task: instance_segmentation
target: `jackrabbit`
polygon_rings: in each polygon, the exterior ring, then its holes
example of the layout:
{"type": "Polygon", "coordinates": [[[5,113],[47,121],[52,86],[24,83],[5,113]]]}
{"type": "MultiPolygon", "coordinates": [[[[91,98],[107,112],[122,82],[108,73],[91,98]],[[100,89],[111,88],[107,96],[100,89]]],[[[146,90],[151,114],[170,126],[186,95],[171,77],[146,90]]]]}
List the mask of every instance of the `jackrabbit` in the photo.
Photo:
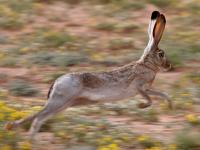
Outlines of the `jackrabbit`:
{"type": "Polygon", "coordinates": [[[139,93],[146,101],[146,103],[141,103],[137,106],[140,108],[145,108],[151,105],[152,101],[149,95],[159,96],[167,100],[168,104],[171,109],[172,103],[167,95],[158,91],[152,89],[151,85],[156,75],[160,68],[169,69],[171,68],[171,64],[167,60],[165,56],[164,51],[158,48],[158,45],[163,33],[166,23],[165,16],[157,11],[153,11],[151,17],[148,29],[149,41],[147,45],[141,58],[136,62],[131,62],[131,63],[113,70],[112,71],[98,72],[92,72],[72,73],[64,75],[58,78],[51,87],[48,94],[48,101],[44,107],[41,111],[35,114],[24,119],[11,122],[6,124],[6,129],[10,129],[15,128],[29,121],[33,121],[30,131],[31,136],[35,135],[38,131],[43,123],[50,117],[63,110],[71,106],[75,106],[91,104],[99,102],[107,102],[121,100],[127,98],[132,97],[139,93]]]}

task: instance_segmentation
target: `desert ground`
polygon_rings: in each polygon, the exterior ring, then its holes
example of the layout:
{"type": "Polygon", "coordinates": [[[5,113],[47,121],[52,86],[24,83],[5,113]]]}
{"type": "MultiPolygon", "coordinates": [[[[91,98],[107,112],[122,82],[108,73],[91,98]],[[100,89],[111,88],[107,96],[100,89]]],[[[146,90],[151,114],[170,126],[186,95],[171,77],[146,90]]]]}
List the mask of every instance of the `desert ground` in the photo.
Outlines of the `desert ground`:
{"type": "Polygon", "coordinates": [[[200,0],[182,1],[143,0],[139,1],[131,0],[60,0],[56,1],[50,0],[11,0],[2,0],[0,4],[0,123],[0,150],[95,150],[200,150],[200,47],[199,34],[200,26],[199,22],[200,6],[200,0]],[[153,105],[145,109],[138,109],[137,104],[144,100],[140,95],[114,103],[108,103],[69,108],[50,119],[43,126],[33,142],[29,140],[28,135],[29,124],[9,132],[3,128],[5,123],[22,118],[41,110],[47,100],[47,94],[51,84],[60,76],[72,72],[103,71],[113,69],[139,59],[148,41],[147,29],[151,13],[154,9],[166,14],[167,24],[159,47],[164,50],[173,67],[171,71],[158,73],[152,87],[167,93],[172,98],[174,109],[169,109],[165,100],[153,96],[153,105]]]}

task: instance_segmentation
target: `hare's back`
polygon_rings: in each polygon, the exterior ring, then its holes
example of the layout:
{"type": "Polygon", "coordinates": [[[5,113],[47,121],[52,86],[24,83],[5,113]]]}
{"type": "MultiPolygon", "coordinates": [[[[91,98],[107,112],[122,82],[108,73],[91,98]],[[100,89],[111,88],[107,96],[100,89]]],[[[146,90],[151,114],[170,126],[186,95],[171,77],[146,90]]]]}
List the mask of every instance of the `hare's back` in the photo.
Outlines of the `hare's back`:
{"type": "Polygon", "coordinates": [[[95,101],[105,101],[118,100],[130,97],[130,96],[134,96],[136,94],[136,90],[135,87],[126,82],[128,80],[124,78],[119,78],[110,74],[104,74],[106,73],[98,74],[92,74],[88,73],[86,74],[82,74],[81,77],[82,82],[83,86],[83,89],[80,97],[82,97],[95,101]]]}

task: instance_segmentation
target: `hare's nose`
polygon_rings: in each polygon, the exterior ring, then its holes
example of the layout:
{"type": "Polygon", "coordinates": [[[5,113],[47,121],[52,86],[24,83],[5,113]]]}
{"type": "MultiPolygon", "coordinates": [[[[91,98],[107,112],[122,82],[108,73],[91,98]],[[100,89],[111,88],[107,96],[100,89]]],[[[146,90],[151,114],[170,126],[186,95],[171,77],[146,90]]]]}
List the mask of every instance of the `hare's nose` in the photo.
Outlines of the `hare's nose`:
{"type": "Polygon", "coordinates": [[[167,66],[166,71],[170,71],[172,69],[172,65],[170,64],[168,64],[168,68],[167,66]]]}
{"type": "Polygon", "coordinates": [[[172,69],[172,66],[170,62],[168,61],[167,60],[164,66],[166,72],[167,71],[168,71],[172,69]]]}

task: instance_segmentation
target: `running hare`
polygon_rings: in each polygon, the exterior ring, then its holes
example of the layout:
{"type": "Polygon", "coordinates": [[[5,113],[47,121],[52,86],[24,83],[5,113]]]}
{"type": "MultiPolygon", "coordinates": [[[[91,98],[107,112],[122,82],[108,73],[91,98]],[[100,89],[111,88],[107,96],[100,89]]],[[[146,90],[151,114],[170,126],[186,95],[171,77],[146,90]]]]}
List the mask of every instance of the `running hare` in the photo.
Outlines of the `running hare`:
{"type": "Polygon", "coordinates": [[[166,23],[165,16],[157,11],[153,11],[151,16],[151,20],[149,24],[148,32],[149,36],[149,41],[147,46],[144,51],[144,53],[140,59],[136,62],[131,63],[111,71],[99,72],[92,72],[72,73],[64,75],[58,78],[51,87],[48,94],[48,101],[45,106],[44,109],[37,113],[24,119],[9,123],[4,126],[8,129],[11,129],[17,127],[22,124],[29,121],[33,121],[30,131],[30,133],[32,136],[39,130],[41,126],[48,118],[65,109],[71,106],[85,105],[100,102],[107,102],[120,100],[134,96],[139,93],[146,101],[145,103],[141,103],[137,106],[140,108],[145,108],[151,105],[152,101],[149,95],[154,95],[159,96],[167,100],[170,109],[172,106],[171,102],[167,95],[160,92],[152,89],[151,86],[152,82],[153,82],[157,72],[162,68],[166,69],[170,69],[171,67],[165,56],[164,51],[158,48],[158,45],[163,33],[166,23]]]}

